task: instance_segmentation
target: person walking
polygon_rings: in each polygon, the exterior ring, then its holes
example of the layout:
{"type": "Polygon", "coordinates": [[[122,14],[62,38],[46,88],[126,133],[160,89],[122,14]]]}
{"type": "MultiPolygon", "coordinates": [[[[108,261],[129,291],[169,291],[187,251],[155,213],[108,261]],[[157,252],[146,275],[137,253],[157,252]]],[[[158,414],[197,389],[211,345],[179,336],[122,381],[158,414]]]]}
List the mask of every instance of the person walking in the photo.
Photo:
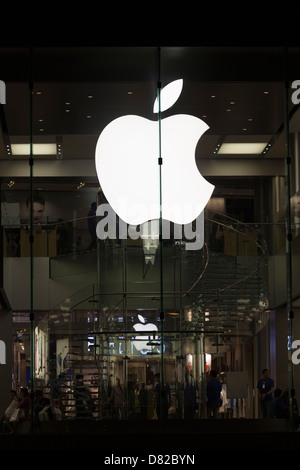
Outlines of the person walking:
{"type": "Polygon", "coordinates": [[[208,418],[218,418],[219,409],[221,405],[221,397],[222,383],[218,380],[218,376],[217,371],[211,370],[208,382],[206,387],[207,399],[207,414],[208,418]]]}

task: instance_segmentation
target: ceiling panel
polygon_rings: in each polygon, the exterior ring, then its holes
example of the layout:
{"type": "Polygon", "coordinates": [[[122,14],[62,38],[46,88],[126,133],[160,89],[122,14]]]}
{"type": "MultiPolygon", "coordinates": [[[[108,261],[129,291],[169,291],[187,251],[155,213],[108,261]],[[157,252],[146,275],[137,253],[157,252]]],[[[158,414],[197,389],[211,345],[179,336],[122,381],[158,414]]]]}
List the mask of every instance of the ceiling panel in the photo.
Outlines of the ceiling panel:
{"type": "MultiPolygon", "coordinates": [[[[124,114],[138,114],[149,119],[156,119],[151,110],[156,94],[158,69],[157,64],[157,47],[100,47],[96,48],[42,47],[33,49],[32,60],[33,93],[32,102],[32,121],[34,141],[55,141],[58,136],[63,139],[64,159],[93,159],[96,140],[101,131],[112,120],[124,114]]],[[[171,109],[163,114],[163,118],[175,113],[187,113],[201,118],[209,125],[209,129],[198,143],[196,153],[198,159],[218,158],[213,154],[217,144],[223,141],[241,141],[259,142],[266,138],[273,143],[267,158],[284,158],[284,137],[283,133],[285,94],[282,78],[283,49],[278,47],[273,48],[167,47],[161,49],[161,77],[163,86],[174,79],[183,78],[184,84],[181,96],[171,109]],[[273,80],[265,81],[265,74],[262,70],[264,62],[268,64],[268,70],[277,68],[277,73],[273,73],[273,80]]],[[[11,142],[30,139],[30,106],[29,73],[30,54],[26,48],[0,48],[0,58],[6,66],[3,78],[7,88],[7,103],[2,108],[8,136],[11,142]]],[[[292,123],[292,132],[300,130],[298,113],[294,113],[292,123]]],[[[221,158],[257,158],[257,155],[230,155],[221,158]]],[[[8,159],[3,143],[0,147],[0,159],[8,159]]],[[[294,49],[290,56],[294,62],[298,58],[294,49]]],[[[289,99],[289,112],[294,106],[289,99]]],[[[5,131],[5,125],[2,129],[2,138],[5,131]]]]}

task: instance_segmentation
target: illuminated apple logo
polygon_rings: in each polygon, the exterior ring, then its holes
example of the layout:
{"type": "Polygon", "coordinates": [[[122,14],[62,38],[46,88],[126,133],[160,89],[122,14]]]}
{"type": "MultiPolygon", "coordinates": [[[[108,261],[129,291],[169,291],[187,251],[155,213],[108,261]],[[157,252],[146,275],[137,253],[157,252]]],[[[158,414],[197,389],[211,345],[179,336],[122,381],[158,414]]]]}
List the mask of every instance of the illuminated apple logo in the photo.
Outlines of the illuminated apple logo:
{"type": "MultiPolygon", "coordinates": [[[[158,121],[152,121],[136,115],[127,115],[116,119],[106,126],[100,135],[96,147],[96,170],[100,185],[109,203],[113,209],[123,221],[131,225],[138,225],[150,220],[160,219],[160,184],[158,158],[159,154],[159,133],[161,136],[161,155],[163,162],[161,169],[162,193],[162,218],[181,225],[188,224],[195,220],[203,210],[211,196],[214,186],[204,179],[197,167],[195,159],[195,150],[198,140],[209,127],[202,120],[190,115],[178,114],[161,120],[161,132],[159,132],[158,121]]],[[[161,90],[160,111],[166,110],[176,102],[181,92],[183,84],[183,80],[176,80],[161,90]]],[[[156,99],[153,112],[158,112],[158,100],[156,99]]]]}
{"type": "MultiPolygon", "coordinates": [[[[151,351],[151,346],[149,346],[149,338],[145,335],[135,336],[136,341],[134,341],[134,345],[137,350],[143,354],[147,353],[147,352],[151,351]]],[[[146,323],[144,318],[142,315],[138,315],[138,320],[139,318],[140,323],[136,323],[133,327],[135,331],[153,332],[158,331],[158,329],[156,325],[152,323],[146,323]]]]}

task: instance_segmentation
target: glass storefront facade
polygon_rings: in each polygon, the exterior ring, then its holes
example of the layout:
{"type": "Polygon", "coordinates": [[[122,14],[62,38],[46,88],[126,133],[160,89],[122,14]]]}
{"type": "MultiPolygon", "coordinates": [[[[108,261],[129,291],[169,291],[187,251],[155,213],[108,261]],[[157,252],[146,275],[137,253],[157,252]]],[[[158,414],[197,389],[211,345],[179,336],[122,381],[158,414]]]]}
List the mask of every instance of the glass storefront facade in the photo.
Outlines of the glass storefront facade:
{"type": "MultiPolygon", "coordinates": [[[[3,262],[3,288],[9,301],[12,330],[11,388],[27,387],[34,392],[41,390],[51,401],[57,415],[55,423],[87,418],[96,421],[162,419],[164,408],[158,399],[157,383],[168,383],[168,405],[164,420],[209,420],[206,387],[210,372],[216,370],[222,385],[222,402],[217,416],[224,419],[245,418],[250,420],[262,418],[256,385],[264,368],[269,369],[276,388],[289,392],[287,406],[292,410],[297,396],[299,376],[295,343],[300,326],[297,319],[299,288],[297,283],[299,243],[299,113],[294,82],[298,77],[285,77],[281,64],[268,73],[262,73],[259,65],[263,54],[270,58],[271,51],[244,49],[243,59],[248,65],[242,71],[219,71],[215,63],[240,57],[236,49],[163,47],[62,49],[52,48],[14,51],[20,63],[30,65],[31,75],[23,71],[4,80],[6,101],[1,107],[2,134],[1,151],[1,219],[3,262]],[[141,226],[126,225],[114,211],[112,217],[98,209],[111,200],[101,187],[95,167],[95,152],[100,133],[116,118],[135,114],[153,122],[159,144],[164,140],[162,121],[175,115],[192,115],[209,126],[189,156],[189,137],[183,138],[183,159],[194,158],[197,171],[215,188],[201,215],[189,225],[165,221],[162,213],[152,232],[145,235],[141,226]],[[164,86],[179,78],[183,79],[183,92],[170,109],[154,115],[151,107],[164,86]],[[85,387],[90,397],[83,405],[78,396],[78,385],[85,387]],[[53,64],[62,68],[58,74],[53,72],[53,64]]],[[[142,157],[150,143],[150,138],[140,150],[141,167],[134,194],[137,202],[159,187],[148,172],[142,157]]],[[[182,172],[174,191],[174,203],[179,207],[191,191],[189,175],[182,172]]],[[[272,53],[293,65],[299,56],[298,49],[283,51],[274,49],[272,53]]],[[[126,135],[118,135],[113,138],[123,146],[125,156],[126,135]]],[[[129,160],[124,180],[135,171],[129,160]]],[[[157,149],[154,161],[168,157],[157,149]]],[[[286,426],[295,431],[293,419],[286,426]]],[[[174,140],[183,129],[173,131],[174,140]]]]}

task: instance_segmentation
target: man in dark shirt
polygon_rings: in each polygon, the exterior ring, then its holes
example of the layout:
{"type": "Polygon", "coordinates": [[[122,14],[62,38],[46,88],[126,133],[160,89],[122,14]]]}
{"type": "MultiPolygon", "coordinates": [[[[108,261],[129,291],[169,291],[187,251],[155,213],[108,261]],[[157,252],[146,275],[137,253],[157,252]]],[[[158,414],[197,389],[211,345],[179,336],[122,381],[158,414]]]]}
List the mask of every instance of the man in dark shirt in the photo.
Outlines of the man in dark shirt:
{"type": "Polygon", "coordinates": [[[208,380],[206,388],[207,398],[207,414],[208,418],[212,417],[214,418],[218,418],[218,412],[221,405],[221,396],[222,384],[217,378],[217,372],[213,369],[210,373],[209,382],[208,380]]]}
{"type": "Polygon", "coordinates": [[[257,385],[258,393],[260,401],[262,416],[264,420],[270,417],[270,409],[273,397],[274,385],[274,381],[269,376],[269,370],[265,368],[262,372],[263,377],[259,380],[257,385]]]}

